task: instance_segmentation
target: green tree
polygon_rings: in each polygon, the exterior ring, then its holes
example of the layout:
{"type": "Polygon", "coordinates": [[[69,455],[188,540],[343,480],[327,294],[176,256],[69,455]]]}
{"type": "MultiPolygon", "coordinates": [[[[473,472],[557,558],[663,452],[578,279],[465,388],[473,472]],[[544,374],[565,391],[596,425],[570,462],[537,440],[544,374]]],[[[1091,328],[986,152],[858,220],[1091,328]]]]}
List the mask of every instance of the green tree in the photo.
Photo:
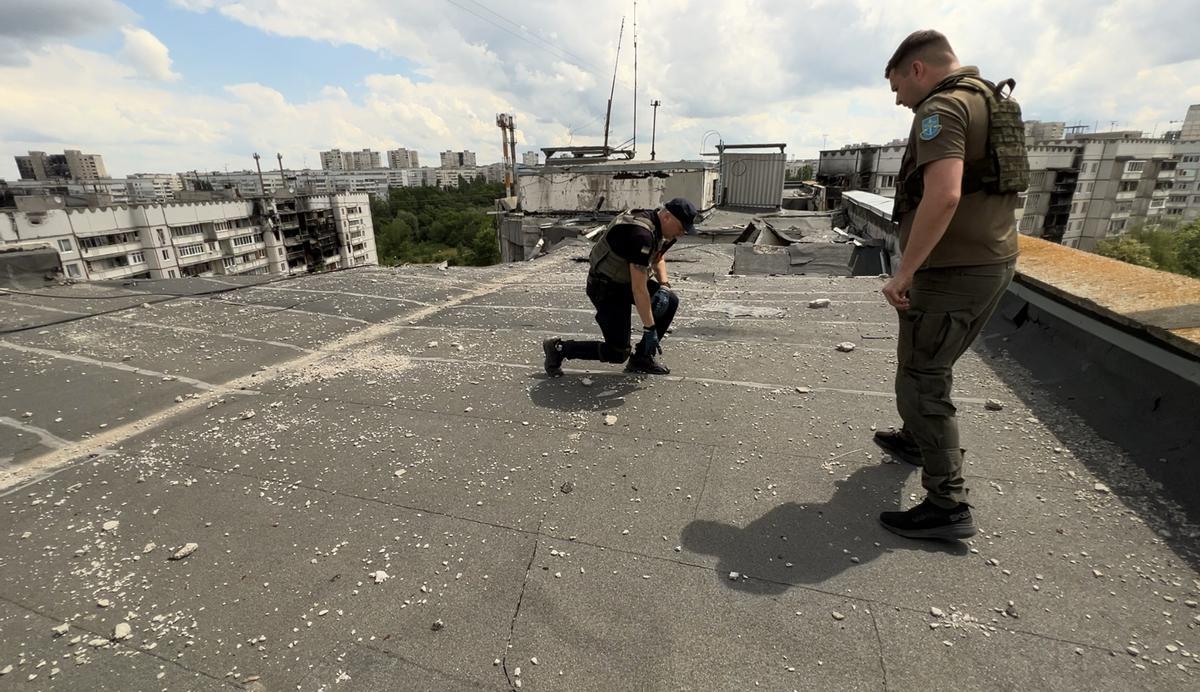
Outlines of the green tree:
{"type": "Polygon", "coordinates": [[[1200,218],[1177,231],[1177,256],[1179,272],[1195,278],[1200,278],[1200,218]]]}
{"type": "Polygon", "coordinates": [[[1099,241],[1097,248],[1097,254],[1136,265],[1157,269],[1158,267],[1151,255],[1151,249],[1147,244],[1129,235],[1124,235],[1114,238],[1099,241]]]}
{"type": "Polygon", "coordinates": [[[386,199],[372,200],[372,211],[378,249],[381,263],[387,265],[440,262],[480,265],[496,263],[499,257],[492,218],[485,213],[493,208],[495,199],[503,195],[503,186],[479,179],[469,182],[461,179],[459,188],[440,189],[435,187],[393,188],[386,199]]]}

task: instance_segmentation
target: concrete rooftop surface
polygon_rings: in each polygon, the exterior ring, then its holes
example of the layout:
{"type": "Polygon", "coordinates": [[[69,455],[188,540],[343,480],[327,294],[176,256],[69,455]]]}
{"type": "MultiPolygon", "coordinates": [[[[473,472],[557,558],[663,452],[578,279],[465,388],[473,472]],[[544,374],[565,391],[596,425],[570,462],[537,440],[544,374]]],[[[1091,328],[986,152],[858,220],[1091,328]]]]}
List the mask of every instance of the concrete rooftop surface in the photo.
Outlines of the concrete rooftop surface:
{"type": "MultiPolygon", "coordinates": [[[[1075,411],[1012,351],[1021,339],[993,329],[959,362],[955,391],[980,535],[964,543],[912,542],[884,531],[875,515],[920,501],[919,472],[880,454],[871,431],[897,423],[892,394],[896,321],[875,277],[731,276],[732,246],[685,244],[670,251],[670,267],[682,300],[675,331],[663,342],[670,377],[624,376],[616,366],[568,361],[565,378],[545,378],[539,341],[547,335],[598,335],[583,288],[585,247],[572,241],[532,263],[484,268],[370,268],[301,277],[257,286],[205,279],[73,285],[0,300],[0,690],[869,690],[992,689],[1195,690],[1200,684],[1199,536],[1194,509],[1178,503],[1146,461],[1075,411]]],[[[1162,467],[1193,469],[1194,447],[1163,456],[1162,467]]]]}

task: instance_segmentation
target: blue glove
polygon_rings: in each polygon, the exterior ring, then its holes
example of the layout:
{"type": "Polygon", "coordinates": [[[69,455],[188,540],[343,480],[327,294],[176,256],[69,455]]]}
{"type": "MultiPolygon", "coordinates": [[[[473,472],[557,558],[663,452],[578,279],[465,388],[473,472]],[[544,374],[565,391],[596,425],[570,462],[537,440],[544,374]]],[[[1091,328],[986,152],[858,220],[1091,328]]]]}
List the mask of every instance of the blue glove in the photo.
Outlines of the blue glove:
{"type": "Polygon", "coordinates": [[[642,338],[637,346],[636,351],[637,355],[645,357],[653,357],[654,355],[662,353],[659,336],[655,327],[648,328],[644,328],[642,338]]]}

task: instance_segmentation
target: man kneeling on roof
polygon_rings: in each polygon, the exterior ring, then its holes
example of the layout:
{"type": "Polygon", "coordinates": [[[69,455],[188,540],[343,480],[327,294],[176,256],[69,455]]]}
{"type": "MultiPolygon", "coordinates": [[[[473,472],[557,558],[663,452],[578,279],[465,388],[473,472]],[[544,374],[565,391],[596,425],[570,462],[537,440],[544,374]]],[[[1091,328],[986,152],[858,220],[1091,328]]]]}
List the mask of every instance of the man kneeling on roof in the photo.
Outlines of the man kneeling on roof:
{"type": "Polygon", "coordinates": [[[596,360],[612,363],[627,363],[626,372],[653,374],[667,374],[671,371],[655,357],[662,353],[660,342],[665,336],[679,304],[678,296],[671,290],[664,255],[682,234],[695,234],[696,207],[685,198],[674,198],[658,210],[636,210],[618,217],[598,238],[591,252],[586,292],[596,309],[596,319],[603,335],[604,341],[576,341],[553,337],[543,341],[545,371],[550,377],[563,375],[562,362],[566,359],[596,360]],[[642,337],[635,349],[631,349],[631,307],[635,309],[643,325],[642,337]]]}

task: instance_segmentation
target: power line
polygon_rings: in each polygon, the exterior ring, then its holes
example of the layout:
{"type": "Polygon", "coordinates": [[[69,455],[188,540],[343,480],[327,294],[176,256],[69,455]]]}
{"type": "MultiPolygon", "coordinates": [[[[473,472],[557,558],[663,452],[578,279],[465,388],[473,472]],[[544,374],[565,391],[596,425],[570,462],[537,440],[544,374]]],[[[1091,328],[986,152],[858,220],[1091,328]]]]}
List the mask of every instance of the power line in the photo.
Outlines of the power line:
{"type": "Polygon", "coordinates": [[[571,52],[561,48],[519,24],[492,10],[478,0],[466,0],[484,11],[494,16],[560,53],[572,58],[577,62],[579,66],[587,67],[588,70],[595,72],[595,67],[590,64],[589,61],[571,52]]]}

